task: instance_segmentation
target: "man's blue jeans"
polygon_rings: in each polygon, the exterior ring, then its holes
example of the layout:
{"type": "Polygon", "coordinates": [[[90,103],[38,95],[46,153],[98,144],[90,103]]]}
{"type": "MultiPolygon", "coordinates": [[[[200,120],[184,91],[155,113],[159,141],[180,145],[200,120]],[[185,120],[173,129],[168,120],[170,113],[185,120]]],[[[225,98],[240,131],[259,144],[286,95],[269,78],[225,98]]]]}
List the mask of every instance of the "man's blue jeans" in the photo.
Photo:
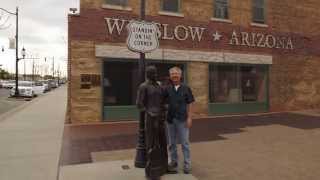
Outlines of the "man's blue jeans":
{"type": "Polygon", "coordinates": [[[173,121],[170,125],[170,123],[166,123],[168,124],[169,150],[172,163],[173,162],[178,162],[177,143],[178,143],[177,138],[178,138],[180,143],[181,143],[183,155],[184,157],[184,168],[189,169],[191,168],[190,148],[189,137],[189,128],[187,128],[186,124],[187,122],[185,121],[183,122],[176,119],[173,119],[173,121]]]}

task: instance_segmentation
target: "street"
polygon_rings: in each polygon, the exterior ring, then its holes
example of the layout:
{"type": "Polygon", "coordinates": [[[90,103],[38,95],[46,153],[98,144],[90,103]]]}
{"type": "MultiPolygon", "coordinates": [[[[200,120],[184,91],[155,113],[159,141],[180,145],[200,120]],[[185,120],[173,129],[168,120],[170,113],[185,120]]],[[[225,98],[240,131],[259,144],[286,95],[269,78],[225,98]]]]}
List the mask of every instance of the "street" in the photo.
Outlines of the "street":
{"type": "Polygon", "coordinates": [[[12,109],[13,109],[18,106],[23,104],[27,102],[23,100],[10,99],[9,97],[10,91],[9,89],[0,88],[0,115],[11,110],[12,109]]]}

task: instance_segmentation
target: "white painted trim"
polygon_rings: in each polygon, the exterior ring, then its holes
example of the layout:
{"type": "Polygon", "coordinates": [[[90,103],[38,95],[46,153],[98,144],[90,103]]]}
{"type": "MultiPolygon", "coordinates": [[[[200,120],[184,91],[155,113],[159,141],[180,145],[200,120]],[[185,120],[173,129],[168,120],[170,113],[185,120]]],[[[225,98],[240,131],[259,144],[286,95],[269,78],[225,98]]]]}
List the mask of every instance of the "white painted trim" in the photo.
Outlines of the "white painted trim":
{"type": "MultiPolygon", "coordinates": [[[[187,61],[204,62],[208,62],[231,63],[235,63],[256,64],[272,64],[272,56],[268,55],[249,54],[245,54],[224,52],[218,52],[198,51],[186,50],[164,49],[158,49],[150,53],[146,53],[146,58],[149,60],[159,60],[178,61],[189,62],[187,61]]],[[[109,58],[119,58],[138,59],[140,54],[128,50],[126,46],[102,45],[96,45],[95,49],[96,57],[109,58]]]]}
{"type": "Polygon", "coordinates": [[[256,23],[253,22],[249,24],[252,26],[261,27],[265,28],[270,27],[266,24],[256,23]]]}
{"type": "Polygon", "coordinates": [[[212,21],[223,22],[228,23],[232,23],[232,20],[228,19],[225,19],[212,17],[210,20],[212,21]]]}
{"type": "Polygon", "coordinates": [[[113,5],[108,4],[104,4],[103,3],[102,8],[109,9],[118,10],[131,11],[132,11],[132,8],[127,6],[123,6],[113,5]]]}
{"type": "Polygon", "coordinates": [[[184,17],[184,14],[172,12],[164,11],[159,11],[158,14],[161,15],[171,16],[180,17],[184,17]]]}

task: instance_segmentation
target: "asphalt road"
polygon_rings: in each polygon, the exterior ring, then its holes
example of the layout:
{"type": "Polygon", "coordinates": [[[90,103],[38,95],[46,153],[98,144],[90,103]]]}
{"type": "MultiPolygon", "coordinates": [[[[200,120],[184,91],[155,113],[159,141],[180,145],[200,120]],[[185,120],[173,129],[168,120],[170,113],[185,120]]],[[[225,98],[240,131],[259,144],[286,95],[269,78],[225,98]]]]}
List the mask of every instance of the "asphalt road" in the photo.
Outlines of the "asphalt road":
{"type": "Polygon", "coordinates": [[[0,114],[2,114],[13,109],[18,106],[21,105],[27,101],[21,100],[17,100],[8,98],[9,96],[10,90],[8,89],[0,88],[0,114]]]}

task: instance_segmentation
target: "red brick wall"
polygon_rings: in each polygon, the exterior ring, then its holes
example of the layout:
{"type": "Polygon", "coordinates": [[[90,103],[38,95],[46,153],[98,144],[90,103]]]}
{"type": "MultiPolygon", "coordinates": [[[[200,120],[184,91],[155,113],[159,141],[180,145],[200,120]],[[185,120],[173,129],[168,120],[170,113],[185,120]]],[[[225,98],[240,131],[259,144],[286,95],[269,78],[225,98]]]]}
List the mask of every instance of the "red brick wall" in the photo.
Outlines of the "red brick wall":
{"type": "MultiPolygon", "coordinates": [[[[225,23],[214,22],[209,20],[206,22],[198,22],[189,20],[179,17],[157,16],[148,16],[147,19],[151,21],[168,24],[173,27],[179,25],[203,27],[208,28],[203,35],[203,40],[200,42],[188,40],[183,41],[173,40],[161,40],[160,45],[161,47],[177,49],[190,49],[197,50],[216,51],[220,50],[235,51],[245,53],[281,54],[302,54],[309,53],[320,55],[319,41],[314,40],[315,37],[302,34],[295,33],[281,32],[271,27],[265,28],[250,26],[252,27],[243,27],[225,23]],[[294,50],[262,48],[254,47],[240,46],[228,45],[233,29],[239,32],[251,32],[267,34],[278,36],[291,37],[294,45],[294,50]],[[212,41],[212,34],[217,30],[225,36],[218,43],[212,41]]],[[[92,9],[83,9],[81,12],[81,16],[75,16],[69,23],[70,33],[69,35],[71,39],[80,40],[91,40],[97,42],[119,43],[120,42],[125,43],[127,35],[127,33],[122,33],[120,37],[115,33],[111,36],[108,32],[104,18],[109,17],[121,19],[137,19],[137,16],[123,12],[114,10],[92,9]]]]}
{"type": "MultiPolygon", "coordinates": [[[[233,23],[221,23],[210,20],[212,9],[212,0],[201,0],[201,3],[195,0],[189,1],[182,3],[184,18],[176,17],[162,16],[158,14],[159,8],[159,0],[147,2],[147,19],[162,23],[173,25],[182,25],[206,27],[209,33],[204,34],[202,42],[191,41],[161,40],[160,45],[162,48],[185,49],[208,51],[227,51],[243,53],[265,54],[273,56],[273,63],[270,68],[270,97],[271,111],[293,110],[313,108],[320,108],[320,30],[319,12],[320,0],[297,1],[295,0],[267,0],[267,28],[255,27],[250,25],[251,19],[251,0],[231,0],[230,11],[230,17],[233,23]],[[220,42],[213,43],[211,34],[217,30],[224,35],[229,37],[233,30],[249,32],[261,32],[278,36],[291,36],[294,44],[294,50],[276,49],[263,48],[229,45],[227,39],[223,38],[220,42]],[[203,8],[203,12],[198,10],[203,8]],[[198,9],[193,11],[194,8],[198,9]]],[[[95,43],[119,43],[123,44],[126,40],[126,32],[120,36],[109,36],[104,18],[109,17],[124,19],[138,19],[139,5],[136,0],[129,1],[133,11],[127,11],[109,10],[101,8],[101,4],[100,0],[81,0],[81,12],[80,16],[71,16],[69,19],[69,41],[87,41],[95,43]]],[[[75,78],[71,74],[72,65],[77,59],[73,58],[69,65],[70,79],[75,78]]],[[[76,46],[69,49],[69,55],[75,52],[76,46]]],[[[75,119],[71,122],[86,121],[75,119]]],[[[91,60],[88,64],[97,62],[91,60]]],[[[74,94],[75,97],[80,94],[74,94]]]]}

